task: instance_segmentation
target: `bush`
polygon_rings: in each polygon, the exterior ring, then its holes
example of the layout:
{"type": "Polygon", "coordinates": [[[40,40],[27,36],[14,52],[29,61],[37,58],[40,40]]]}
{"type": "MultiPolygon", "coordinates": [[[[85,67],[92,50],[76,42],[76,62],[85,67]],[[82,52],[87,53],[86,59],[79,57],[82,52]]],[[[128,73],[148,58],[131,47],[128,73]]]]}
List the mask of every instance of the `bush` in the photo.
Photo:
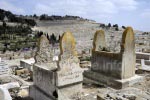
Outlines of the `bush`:
{"type": "Polygon", "coordinates": [[[117,27],[118,29],[118,24],[114,24],[113,27],[117,27]]]}
{"type": "Polygon", "coordinates": [[[100,28],[101,26],[103,28],[107,26],[104,24],[100,24],[100,28]]]}
{"type": "Polygon", "coordinates": [[[121,27],[124,29],[126,29],[126,27],[124,26],[121,27]]]}
{"type": "Polygon", "coordinates": [[[111,27],[111,23],[110,24],[109,22],[108,27],[111,27]]]}
{"type": "Polygon", "coordinates": [[[115,30],[118,31],[119,31],[118,27],[116,27],[115,30]]]}

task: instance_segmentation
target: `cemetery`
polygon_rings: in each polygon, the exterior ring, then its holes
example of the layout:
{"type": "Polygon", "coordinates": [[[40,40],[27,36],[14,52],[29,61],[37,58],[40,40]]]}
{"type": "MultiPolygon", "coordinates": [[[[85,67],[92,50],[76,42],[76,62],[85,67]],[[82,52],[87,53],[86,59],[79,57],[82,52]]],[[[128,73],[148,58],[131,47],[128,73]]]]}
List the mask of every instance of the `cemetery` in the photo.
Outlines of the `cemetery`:
{"type": "MultiPolygon", "coordinates": [[[[109,99],[116,100],[136,100],[141,99],[150,97],[148,93],[149,89],[143,91],[138,88],[145,85],[149,88],[149,57],[150,57],[148,53],[141,53],[135,52],[135,39],[133,30],[131,27],[127,27],[124,31],[122,35],[122,39],[120,52],[113,52],[108,49],[108,45],[106,41],[105,35],[105,31],[101,30],[96,31],[94,35],[92,52],[91,53],[91,63],[90,67],[85,68],[80,66],[80,59],[85,60],[79,56],[76,47],[76,40],[71,32],[64,32],[60,39],[60,44],[59,42],[58,48],[53,48],[53,46],[49,41],[45,34],[38,39],[36,52],[35,53],[34,58],[24,60],[20,60],[20,66],[21,70],[16,69],[17,74],[12,76],[9,72],[10,68],[1,60],[1,74],[4,74],[6,79],[10,81],[1,82],[5,85],[9,84],[13,89],[20,88],[17,95],[23,100],[25,94],[28,99],[39,100],[111,100],[109,99]],[[30,79],[23,77],[28,74],[22,71],[28,70],[30,79]],[[58,54],[58,60],[54,59],[56,57],[56,51],[53,49],[59,49],[57,53],[58,54]],[[135,63],[141,64],[142,67],[137,67],[135,63]],[[142,91],[141,95],[138,91],[142,91]],[[18,83],[12,83],[16,81],[18,83]],[[20,87],[21,84],[25,84],[20,87]],[[141,84],[141,86],[138,85],[141,84]]],[[[12,100],[9,88],[1,88],[5,86],[0,85],[0,97],[7,98],[3,100],[12,100]]]]}
{"type": "Polygon", "coordinates": [[[5,16],[0,23],[0,100],[149,100],[150,96],[150,74],[149,33],[147,32],[142,32],[135,30],[131,27],[122,26],[122,28],[119,27],[117,23],[111,26],[111,24],[106,25],[102,23],[97,23],[91,20],[81,18],[77,16],[50,16],[43,14],[45,15],[31,17],[19,16],[13,19],[9,16],[9,18],[5,16]],[[20,19],[21,22],[17,23],[14,22],[14,19],[20,19]]]}

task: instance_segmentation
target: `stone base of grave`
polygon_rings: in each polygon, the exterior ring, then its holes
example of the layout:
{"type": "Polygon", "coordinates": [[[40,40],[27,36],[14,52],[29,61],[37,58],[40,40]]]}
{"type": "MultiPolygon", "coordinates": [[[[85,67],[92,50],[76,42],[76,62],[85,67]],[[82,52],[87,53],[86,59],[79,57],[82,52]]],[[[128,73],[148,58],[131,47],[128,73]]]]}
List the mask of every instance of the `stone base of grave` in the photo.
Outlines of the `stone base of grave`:
{"type": "Polygon", "coordinates": [[[79,68],[75,68],[70,71],[65,72],[60,70],[60,71],[53,69],[54,70],[50,70],[47,68],[43,68],[42,66],[34,65],[33,69],[34,71],[33,75],[34,85],[30,87],[30,97],[34,99],[35,100],[71,100],[68,98],[71,98],[78,94],[82,89],[82,83],[83,79],[82,74],[83,71],[79,68]]]}
{"type": "Polygon", "coordinates": [[[85,81],[89,81],[96,84],[105,85],[118,89],[120,89],[128,87],[133,85],[134,84],[142,81],[144,77],[142,76],[136,75],[130,78],[126,79],[121,79],[123,80],[117,79],[116,79],[112,77],[107,76],[100,73],[95,72],[90,70],[91,71],[85,71],[84,74],[85,78],[84,79],[85,81]]]}
{"type": "Polygon", "coordinates": [[[80,82],[78,83],[77,83],[65,86],[66,87],[59,87],[57,90],[58,96],[58,100],[71,100],[77,96],[79,95],[77,94],[80,94],[82,90],[82,83],[80,82]]]}
{"type": "Polygon", "coordinates": [[[46,93],[45,92],[34,85],[32,86],[30,86],[29,91],[30,94],[28,95],[32,98],[34,99],[32,100],[56,100],[55,97],[52,96],[46,93]]]}
{"type": "Polygon", "coordinates": [[[53,96],[45,92],[39,88],[34,85],[32,87],[31,85],[29,90],[30,94],[30,97],[34,99],[32,100],[72,100],[70,99],[74,97],[78,94],[76,93],[80,93],[82,89],[82,83],[78,83],[68,86],[64,87],[60,87],[55,90],[57,90],[54,94],[53,92],[53,96]]]}

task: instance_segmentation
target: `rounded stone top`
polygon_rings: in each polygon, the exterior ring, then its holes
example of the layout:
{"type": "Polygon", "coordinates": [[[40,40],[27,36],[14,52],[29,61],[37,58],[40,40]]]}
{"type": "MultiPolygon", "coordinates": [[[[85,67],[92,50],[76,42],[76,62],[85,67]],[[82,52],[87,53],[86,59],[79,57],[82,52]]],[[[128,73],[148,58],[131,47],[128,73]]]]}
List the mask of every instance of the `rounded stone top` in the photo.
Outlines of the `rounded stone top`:
{"type": "Polygon", "coordinates": [[[121,48],[121,52],[126,51],[124,50],[130,51],[134,51],[135,45],[135,43],[134,39],[135,41],[134,36],[134,32],[132,28],[133,27],[127,27],[123,33],[122,38],[121,48]]]}
{"type": "Polygon", "coordinates": [[[93,51],[100,51],[104,48],[106,48],[105,34],[103,30],[97,30],[95,33],[93,43],[93,51]]]}
{"type": "Polygon", "coordinates": [[[74,37],[72,33],[70,32],[67,32],[63,33],[63,34],[60,41],[60,45],[61,55],[64,54],[70,54],[74,56],[78,55],[77,54],[76,49],[76,42],[74,37]]]}

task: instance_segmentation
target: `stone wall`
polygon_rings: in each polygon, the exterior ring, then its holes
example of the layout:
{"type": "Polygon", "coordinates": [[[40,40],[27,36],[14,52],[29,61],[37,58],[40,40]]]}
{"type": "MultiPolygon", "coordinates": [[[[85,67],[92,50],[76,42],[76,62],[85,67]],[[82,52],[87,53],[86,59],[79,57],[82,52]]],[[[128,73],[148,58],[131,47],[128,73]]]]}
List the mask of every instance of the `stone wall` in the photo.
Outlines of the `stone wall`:
{"type": "Polygon", "coordinates": [[[97,72],[105,74],[107,76],[112,76],[120,79],[122,77],[121,73],[122,69],[121,70],[122,64],[121,65],[122,60],[121,55],[118,53],[114,53],[102,51],[100,51],[96,52],[98,51],[92,53],[92,59],[91,64],[92,62],[92,66],[91,70],[97,72]]]}
{"type": "Polygon", "coordinates": [[[55,83],[55,79],[54,81],[56,75],[55,74],[53,71],[43,70],[43,68],[39,67],[41,66],[35,65],[33,68],[34,71],[33,75],[34,73],[33,77],[33,81],[35,86],[42,90],[46,93],[52,96],[53,96],[53,92],[56,91],[55,83]]]}

